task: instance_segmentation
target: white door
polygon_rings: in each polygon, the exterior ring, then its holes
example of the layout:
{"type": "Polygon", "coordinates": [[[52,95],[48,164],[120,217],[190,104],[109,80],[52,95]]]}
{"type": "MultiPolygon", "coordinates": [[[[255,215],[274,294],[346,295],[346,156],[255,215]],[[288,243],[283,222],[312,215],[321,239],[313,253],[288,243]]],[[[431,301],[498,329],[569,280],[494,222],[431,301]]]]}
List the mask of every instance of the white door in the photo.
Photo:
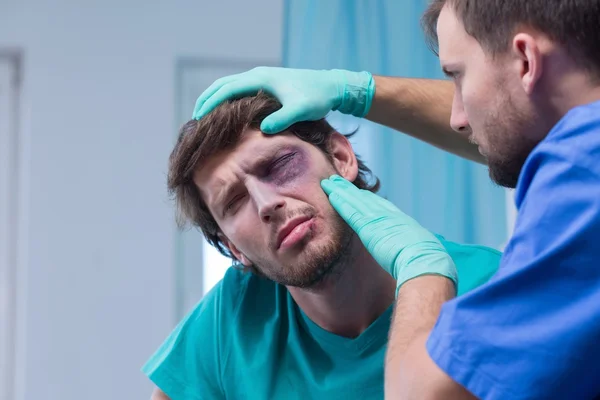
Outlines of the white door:
{"type": "Polygon", "coordinates": [[[17,150],[16,123],[16,108],[17,94],[16,67],[11,58],[4,58],[0,57],[0,399],[13,400],[14,379],[15,331],[15,315],[16,237],[17,176],[16,163],[17,150]]]}

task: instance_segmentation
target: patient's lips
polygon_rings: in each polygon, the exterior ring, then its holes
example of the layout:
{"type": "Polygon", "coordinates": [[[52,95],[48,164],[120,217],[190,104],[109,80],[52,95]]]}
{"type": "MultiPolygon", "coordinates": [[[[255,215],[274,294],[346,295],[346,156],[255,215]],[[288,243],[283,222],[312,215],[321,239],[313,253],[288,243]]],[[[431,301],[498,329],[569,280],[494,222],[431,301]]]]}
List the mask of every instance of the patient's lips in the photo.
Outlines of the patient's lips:
{"type": "Polygon", "coordinates": [[[289,221],[279,232],[277,238],[277,249],[282,250],[289,249],[304,239],[311,231],[314,224],[314,219],[309,216],[299,216],[289,221]]]}

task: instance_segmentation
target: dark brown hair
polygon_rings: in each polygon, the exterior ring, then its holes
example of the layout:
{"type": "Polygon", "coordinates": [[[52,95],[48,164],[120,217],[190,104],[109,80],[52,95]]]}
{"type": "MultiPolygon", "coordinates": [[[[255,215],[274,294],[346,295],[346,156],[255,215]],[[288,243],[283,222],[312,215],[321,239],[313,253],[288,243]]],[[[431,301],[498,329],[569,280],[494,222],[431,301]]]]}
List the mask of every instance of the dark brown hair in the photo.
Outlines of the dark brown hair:
{"type": "Polygon", "coordinates": [[[542,32],[554,41],[564,46],[577,63],[589,72],[593,79],[600,80],[600,0],[432,0],[421,20],[430,48],[437,54],[438,44],[436,26],[442,8],[448,3],[464,26],[466,32],[477,40],[486,51],[493,56],[504,53],[509,48],[513,34],[519,26],[528,26],[542,32]]]}
{"type": "MultiPolygon", "coordinates": [[[[260,124],[265,117],[281,108],[281,104],[273,98],[263,93],[257,95],[223,103],[200,120],[190,120],[180,128],[178,139],[169,159],[168,188],[171,195],[175,198],[178,214],[178,223],[181,228],[189,223],[201,229],[208,242],[219,250],[222,254],[236,260],[219,238],[220,228],[202,199],[193,179],[194,172],[209,158],[216,153],[234,148],[246,129],[260,129],[260,124]]],[[[300,139],[317,147],[331,160],[329,149],[329,138],[336,130],[324,119],[297,123],[287,129],[300,139]]],[[[357,157],[359,173],[354,183],[357,187],[375,192],[379,189],[380,183],[367,166],[357,157]]],[[[345,136],[350,137],[353,133],[345,136]]]]}

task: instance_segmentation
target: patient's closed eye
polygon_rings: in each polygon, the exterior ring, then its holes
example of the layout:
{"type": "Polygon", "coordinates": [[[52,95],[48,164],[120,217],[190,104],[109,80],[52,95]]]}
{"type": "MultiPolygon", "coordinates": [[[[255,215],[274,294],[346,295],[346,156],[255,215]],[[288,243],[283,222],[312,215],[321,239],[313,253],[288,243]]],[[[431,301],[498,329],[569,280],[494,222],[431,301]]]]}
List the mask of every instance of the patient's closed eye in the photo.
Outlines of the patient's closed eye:
{"type": "MultiPolygon", "coordinates": [[[[290,152],[270,162],[265,167],[262,162],[263,166],[257,166],[255,170],[257,175],[262,175],[262,179],[267,182],[273,182],[277,184],[281,184],[297,175],[299,168],[293,168],[296,163],[292,164],[289,163],[295,159],[298,152],[290,152]]],[[[245,191],[242,191],[228,198],[223,209],[223,216],[228,215],[234,215],[247,194],[245,191]]]]}
{"type": "Polygon", "coordinates": [[[244,196],[243,194],[239,194],[239,195],[234,196],[227,204],[224,211],[227,212],[231,211],[236,205],[244,196]]]}
{"type": "Polygon", "coordinates": [[[291,161],[296,154],[297,153],[293,152],[285,155],[279,158],[272,163],[269,167],[267,171],[267,175],[274,172],[277,172],[283,167],[290,161],[291,161]]]}

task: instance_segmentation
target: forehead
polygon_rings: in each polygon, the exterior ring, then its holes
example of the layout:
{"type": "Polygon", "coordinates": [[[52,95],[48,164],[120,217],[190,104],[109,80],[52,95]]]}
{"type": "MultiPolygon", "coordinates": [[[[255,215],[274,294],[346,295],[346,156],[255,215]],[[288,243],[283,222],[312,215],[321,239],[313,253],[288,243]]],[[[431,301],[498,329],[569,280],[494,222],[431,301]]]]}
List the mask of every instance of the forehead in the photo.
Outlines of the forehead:
{"type": "Polygon", "coordinates": [[[447,62],[454,62],[467,55],[472,52],[474,46],[478,45],[477,41],[465,31],[464,26],[457,17],[452,7],[447,4],[441,10],[437,23],[437,33],[439,49],[439,57],[442,65],[447,62]]]}

